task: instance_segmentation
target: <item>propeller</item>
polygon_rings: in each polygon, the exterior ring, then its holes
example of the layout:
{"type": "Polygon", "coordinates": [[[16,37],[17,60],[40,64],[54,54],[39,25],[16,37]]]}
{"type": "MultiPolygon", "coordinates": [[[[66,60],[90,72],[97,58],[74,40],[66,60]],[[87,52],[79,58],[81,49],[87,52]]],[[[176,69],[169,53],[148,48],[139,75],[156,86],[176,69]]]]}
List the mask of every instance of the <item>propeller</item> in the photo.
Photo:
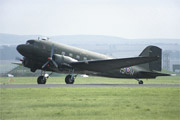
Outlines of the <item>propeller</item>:
{"type": "Polygon", "coordinates": [[[54,50],[54,44],[53,44],[51,49],[51,53],[49,58],[48,56],[48,60],[42,67],[43,70],[51,61],[53,65],[57,68],[58,67],[57,63],[53,60],[54,50]]]}
{"type": "Polygon", "coordinates": [[[23,76],[24,74],[24,66],[23,62],[24,58],[17,57],[14,59],[22,62],[22,66],[23,76]]]}
{"type": "Polygon", "coordinates": [[[15,58],[15,59],[22,62],[24,60],[22,58],[18,57],[15,58]]]}

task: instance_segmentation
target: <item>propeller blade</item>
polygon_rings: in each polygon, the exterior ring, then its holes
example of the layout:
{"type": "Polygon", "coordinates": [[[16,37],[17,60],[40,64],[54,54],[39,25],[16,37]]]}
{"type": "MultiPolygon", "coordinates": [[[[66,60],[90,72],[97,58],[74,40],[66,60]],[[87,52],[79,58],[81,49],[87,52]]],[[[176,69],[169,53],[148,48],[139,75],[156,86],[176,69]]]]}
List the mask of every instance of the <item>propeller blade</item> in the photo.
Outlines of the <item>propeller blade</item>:
{"type": "Polygon", "coordinates": [[[54,54],[54,45],[53,43],[51,50],[51,57],[50,55],[51,59],[54,54]]]}
{"type": "Polygon", "coordinates": [[[51,53],[49,58],[48,56],[48,61],[41,67],[44,68],[51,62],[52,62],[55,67],[56,67],[57,69],[58,65],[53,59],[54,51],[54,44],[52,44],[51,53]]]}
{"type": "Polygon", "coordinates": [[[45,68],[47,64],[49,64],[50,61],[48,61],[41,67],[44,68],[45,68]]]}
{"type": "Polygon", "coordinates": [[[20,60],[20,58],[18,57],[16,57],[15,60],[20,60]]]}
{"type": "Polygon", "coordinates": [[[23,72],[23,76],[24,74],[24,66],[22,66],[23,72]]]}
{"type": "Polygon", "coordinates": [[[53,60],[51,60],[53,64],[56,68],[58,67],[57,63],[53,60]]]}

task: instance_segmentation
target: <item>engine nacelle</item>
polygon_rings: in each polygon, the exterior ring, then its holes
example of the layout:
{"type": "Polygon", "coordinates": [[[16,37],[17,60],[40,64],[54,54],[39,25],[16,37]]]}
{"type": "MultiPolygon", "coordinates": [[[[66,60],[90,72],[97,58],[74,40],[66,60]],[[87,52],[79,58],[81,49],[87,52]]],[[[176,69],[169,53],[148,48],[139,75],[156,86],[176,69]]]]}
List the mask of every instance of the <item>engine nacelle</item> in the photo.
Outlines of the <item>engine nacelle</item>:
{"type": "Polygon", "coordinates": [[[31,70],[31,72],[35,72],[38,68],[40,68],[42,67],[37,64],[32,60],[24,57],[24,59],[22,61],[23,66],[26,67],[30,68],[31,70]]]}
{"type": "Polygon", "coordinates": [[[68,56],[58,55],[60,54],[55,54],[53,55],[53,59],[58,65],[59,66],[60,66],[64,64],[68,64],[73,62],[77,62],[77,60],[72,58],[68,56]]]}
{"type": "Polygon", "coordinates": [[[34,67],[35,65],[35,64],[31,59],[25,58],[24,58],[22,62],[23,66],[30,68],[34,67]]]}

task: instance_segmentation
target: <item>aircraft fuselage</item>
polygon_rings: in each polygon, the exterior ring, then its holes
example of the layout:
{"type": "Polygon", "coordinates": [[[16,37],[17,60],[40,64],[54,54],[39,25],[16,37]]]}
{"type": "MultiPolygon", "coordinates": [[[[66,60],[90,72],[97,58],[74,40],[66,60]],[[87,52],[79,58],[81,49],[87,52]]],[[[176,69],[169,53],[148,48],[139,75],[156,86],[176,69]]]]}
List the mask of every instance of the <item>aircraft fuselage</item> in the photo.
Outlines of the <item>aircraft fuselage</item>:
{"type": "MultiPolygon", "coordinates": [[[[73,58],[71,59],[79,61],[98,60],[111,59],[113,58],[102,54],[97,53],[82,49],[66,45],[62,44],[58,44],[47,40],[29,40],[24,44],[18,45],[17,49],[21,55],[22,55],[25,57],[23,63],[24,66],[30,68],[32,72],[36,71],[38,69],[47,70],[45,71],[61,72],[59,73],[66,72],[64,73],[68,72],[69,67],[59,66],[58,67],[58,68],[55,67],[50,63],[44,68],[41,67],[46,63],[49,58],[51,54],[52,45],[54,47],[53,51],[54,53],[52,54],[55,54],[63,56],[73,58]]],[[[95,72],[86,70],[76,69],[75,68],[75,73],[89,74],[93,75],[109,77],[118,78],[154,78],[157,76],[149,75],[143,75],[138,72],[141,71],[149,71],[145,69],[138,66],[131,66],[129,67],[121,68],[117,68],[112,70],[100,72],[95,72]]]]}

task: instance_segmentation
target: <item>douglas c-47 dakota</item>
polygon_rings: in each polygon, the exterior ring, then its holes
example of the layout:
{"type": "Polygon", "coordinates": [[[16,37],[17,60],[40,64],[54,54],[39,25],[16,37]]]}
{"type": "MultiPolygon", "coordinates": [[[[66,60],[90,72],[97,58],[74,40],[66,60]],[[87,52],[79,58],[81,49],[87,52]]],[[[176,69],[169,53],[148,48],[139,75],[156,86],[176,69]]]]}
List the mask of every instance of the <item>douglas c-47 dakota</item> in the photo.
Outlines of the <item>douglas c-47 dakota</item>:
{"type": "Polygon", "coordinates": [[[158,47],[154,46],[150,46],[146,47],[138,57],[124,58],[118,59],[120,58],[114,58],[101,54],[82,49],[62,44],[58,44],[45,39],[39,40],[40,39],[27,40],[26,44],[22,44],[17,46],[17,51],[23,56],[25,56],[21,60],[23,66],[30,68],[31,71],[34,72],[39,69],[41,70],[41,75],[38,77],[37,82],[39,84],[45,84],[48,77],[50,76],[46,74],[46,71],[61,73],[66,73],[68,74],[65,79],[66,84],[73,84],[78,73],[79,74],[84,74],[91,75],[108,77],[115,78],[132,78],[137,80],[139,84],[143,84],[143,81],[139,78],[147,78],[145,79],[155,78],[158,76],[170,76],[170,74],[162,73],[157,71],[161,71],[161,62],[162,50],[158,47]]]}

